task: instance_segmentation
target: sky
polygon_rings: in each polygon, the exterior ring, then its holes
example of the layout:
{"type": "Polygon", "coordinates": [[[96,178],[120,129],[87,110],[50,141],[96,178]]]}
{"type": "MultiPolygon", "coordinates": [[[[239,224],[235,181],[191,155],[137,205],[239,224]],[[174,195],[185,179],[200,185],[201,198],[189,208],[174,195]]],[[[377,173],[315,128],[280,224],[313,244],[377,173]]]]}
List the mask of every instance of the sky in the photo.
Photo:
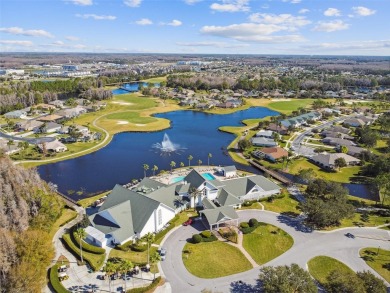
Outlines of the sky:
{"type": "Polygon", "coordinates": [[[20,52],[24,51],[39,52],[146,53],[215,54],[283,54],[306,55],[355,55],[390,56],[390,0],[189,0],[0,0],[0,52],[20,52]]]}

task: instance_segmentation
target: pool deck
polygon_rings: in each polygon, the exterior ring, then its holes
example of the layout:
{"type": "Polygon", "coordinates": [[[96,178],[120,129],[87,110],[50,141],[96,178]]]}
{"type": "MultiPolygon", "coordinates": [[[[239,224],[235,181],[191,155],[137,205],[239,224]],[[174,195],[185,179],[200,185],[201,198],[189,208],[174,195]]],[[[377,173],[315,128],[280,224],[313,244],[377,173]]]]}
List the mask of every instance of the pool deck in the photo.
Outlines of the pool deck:
{"type": "MultiPolygon", "coordinates": [[[[239,175],[229,178],[220,175],[217,171],[217,169],[221,167],[213,166],[195,166],[191,167],[185,167],[173,170],[172,172],[168,172],[162,175],[158,175],[150,177],[150,178],[160,182],[168,185],[174,183],[174,179],[181,176],[185,176],[189,173],[194,169],[200,173],[202,174],[205,173],[209,173],[213,175],[217,180],[222,181],[226,180],[240,177],[239,175]]],[[[241,174],[241,172],[237,170],[237,174],[241,174]]]]}

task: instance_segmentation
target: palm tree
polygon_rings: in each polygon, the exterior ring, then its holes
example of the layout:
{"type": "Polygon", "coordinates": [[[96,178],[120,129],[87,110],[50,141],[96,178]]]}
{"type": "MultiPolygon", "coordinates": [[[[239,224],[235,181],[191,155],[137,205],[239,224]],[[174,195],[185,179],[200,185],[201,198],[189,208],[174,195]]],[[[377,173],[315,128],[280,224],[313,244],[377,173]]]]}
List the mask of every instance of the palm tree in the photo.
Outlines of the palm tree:
{"type": "Polygon", "coordinates": [[[190,167],[190,163],[193,158],[192,154],[191,156],[190,154],[188,157],[188,162],[189,162],[188,166],[190,167]]]}
{"type": "Polygon", "coordinates": [[[198,166],[199,166],[203,163],[202,162],[199,158],[198,162],[198,166]]]}
{"type": "Polygon", "coordinates": [[[192,187],[189,189],[189,193],[191,200],[191,206],[195,208],[195,202],[196,198],[200,195],[202,191],[201,191],[194,187],[192,187]],[[193,206],[192,204],[193,202],[193,206]]]}
{"type": "Polygon", "coordinates": [[[147,263],[149,264],[150,260],[149,254],[150,250],[150,244],[152,244],[154,242],[155,238],[155,234],[148,232],[150,233],[147,233],[144,237],[148,245],[147,263]]]}
{"type": "Polygon", "coordinates": [[[149,168],[149,165],[147,164],[143,164],[144,173],[144,177],[146,177],[146,172],[149,168]]]}
{"type": "Polygon", "coordinates": [[[155,172],[158,170],[158,166],[154,165],[152,169],[153,173],[153,176],[155,176],[155,172]]]}
{"type": "Polygon", "coordinates": [[[176,167],[176,163],[173,161],[170,162],[171,171],[172,173],[172,169],[176,167]]]}
{"type": "Polygon", "coordinates": [[[183,167],[186,165],[182,162],[180,162],[180,167],[184,168],[183,167]]]}
{"type": "MultiPolygon", "coordinates": [[[[157,251],[151,255],[150,257],[150,261],[154,266],[161,260],[161,256],[160,255],[157,251]]],[[[156,267],[154,270],[154,278],[155,280],[155,275],[156,267]]]]}
{"type": "Polygon", "coordinates": [[[210,153],[208,153],[208,166],[210,166],[210,158],[212,158],[212,154],[210,153]]]}
{"type": "Polygon", "coordinates": [[[124,274],[125,288],[125,292],[128,290],[126,290],[127,288],[126,283],[127,273],[131,270],[132,270],[134,266],[132,262],[126,259],[121,259],[120,263],[119,264],[119,268],[118,268],[121,274],[124,274]]]}
{"type": "Polygon", "coordinates": [[[10,151],[11,146],[15,144],[14,141],[15,140],[10,139],[7,143],[8,148],[10,151]]]}
{"type": "Polygon", "coordinates": [[[83,228],[79,228],[76,230],[76,234],[79,239],[80,251],[81,262],[83,263],[82,246],[82,242],[84,238],[86,238],[87,235],[84,229],[83,228]]]}
{"type": "Polygon", "coordinates": [[[115,263],[109,260],[103,269],[104,273],[105,272],[109,279],[109,290],[111,293],[111,276],[117,272],[118,268],[118,267],[117,263],[115,263]]]}

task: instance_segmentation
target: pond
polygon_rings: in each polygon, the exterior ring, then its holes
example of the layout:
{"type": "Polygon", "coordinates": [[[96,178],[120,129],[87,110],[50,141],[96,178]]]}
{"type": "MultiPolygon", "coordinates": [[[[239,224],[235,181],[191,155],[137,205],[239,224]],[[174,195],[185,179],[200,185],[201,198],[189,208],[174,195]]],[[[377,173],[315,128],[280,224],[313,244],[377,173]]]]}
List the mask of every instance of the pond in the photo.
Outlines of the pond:
{"type": "Polygon", "coordinates": [[[228,154],[226,148],[234,138],[234,135],[219,131],[219,126],[240,126],[242,120],[247,119],[262,118],[268,116],[277,116],[278,112],[262,107],[255,107],[229,114],[221,115],[192,111],[177,111],[155,115],[157,117],[165,118],[171,120],[171,128],[157,132],[147,132],[143,133],[129,132],[117,134],[108,146],[94,153],[73,159],[46,165],[39,166],[38,171],[43,179],[57,184],[60,192],[67,194],[71,191],[83,191],[83,195],[71,197],[79,198],[100,192],[112,189],[115,184],[127,184],[133,179],[139,179],[144,177],[143,164],[148,164],[151,168],[147,171],[147,175],[152,175],[151,169],[155,164],[160,170],[170,170],[170,164],[173,160],[178,168],[181,162],[188,166],[188,156],[192,156],[191,165],[197,165],[200,159],[203,165],[207,165],[208,153],[213,154],[209,162],[213,165],[230,165],[234,164],[239,168],[258,173],[254,168],[234,163],[228,154]],[[169,137],[170,141],[177,147],[178,151],[167,153],[156,148],[156,144],[162,144],[165,132],[169,137]]]}

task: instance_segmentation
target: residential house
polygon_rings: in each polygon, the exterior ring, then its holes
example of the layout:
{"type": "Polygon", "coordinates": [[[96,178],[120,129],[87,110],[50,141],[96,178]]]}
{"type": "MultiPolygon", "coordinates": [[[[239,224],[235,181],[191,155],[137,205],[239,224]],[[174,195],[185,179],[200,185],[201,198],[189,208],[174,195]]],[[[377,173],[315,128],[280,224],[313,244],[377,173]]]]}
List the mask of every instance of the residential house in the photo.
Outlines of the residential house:
{"type": "Polygon", "coordinates": [[[67,151],[67,148],[64,144],[57,140],[55,140],[51,142],[47,142],[43,144],[38,144],[38,147],[42,152],[44,148],[49,152],[54,152],[58,153],[67,151]]]}
{"type": "Polygon", "coordinates": [[[18,110],[14,110],[16,111],[12,111],[4,114],[4,117],[10,119],[23,119],[27,117],[27,113],[26,111],[18,110]]]}
{"type": "Polygon", "coordinates": [[[19,151],[20,151],[20,147],[18,147],[18,142],[14,142],[12,145],[8,144],[9,141],[5,139],[1,138],[0,139],[0,149],[3,150],[6,155],[10,155],[19,151]]]}
{"type": "Polygon", "coordinates": [[[23,121],[16,123],[16,128],[20,131],[31,131],[35,128],[38,128],[44,124],[45,123],[35,120],[25,120],[27,121],[23,121]]]}
{"type": "Polygon", "coordinates": [[[341,138],[327,137],[322,140],[323,143],[331,145],[338,147],[343,146],[352,146],[356,145],[355,143],[350,140],[343,139],[341,138]]]}
{"type": "Polygon", "coordinates": [[[264,148],[260,150],[257,150],[253,152],[253,155],[258,158],[263,158],[268,160],[272,162],[275,162],[280,159],[288,157],[288,151],[280,147],[267,147],[269,148],[264,148]]]}
{"type": "Polygon", "coordinates": [[[34,133],[54,133],[59,131],[62,127],[62,126],[63,125],[52,122],[49,122],[49,123],[41,125],[40,127],[37,127],[33,129],[34,133]]]}
{"type": "Polygon", "coordinates": [[[279,145],[272,139],[267,138],[263,137],[253,137],[251,140],[251,141],[254,146],[258,146],[271,147],[279,145]]]}
{"type": "Polygon", "coordinates": [[[287,127],[283,126],[284,125],[279,125],[275,123],[270,123],[267,128],[267,129],[278,133],[282,135],[286,135],[288,132],[288,131],[287,127]]]}
{"type": "Polygon", "coordinates": [[[260,137],[271,138],[271,140],[274,136],[274,133],[276,133],[270,130],[262,130],[258,131],[255,135],[256,137],[260,137]]]}
{"type": "Polygon", "coordinates": [[[321,113],[317,112],[310,112],[301,115],[283,120],[281,122],[282,125],[287,128],[291,126],[294,127],[299,127],[304,124],[308,121],[310,120],[315,121],[321,118],[321,113]]]}
{"type": "Polygon", "coordinates": [[[360,160],[347,154],[341,153],[331,153],[329,154],[319,154],[311,157],[310,160],[317,164],[321,167],[327,169],[335,169],[335,163],[336,159],[340,158],[344,158],[348,166],[349,165],[358,165],[360,162],[360,160]]]}
{"type": "Polygon", "coordinates": [[[361,127],[367,124],[361,119],[359,118],[349,118],[345,120],[344,119],[343,125],[353,127],[361,127]]]}
{"type": "Polygon", "coordinates": [[[327,127],[326,131],[336,132],[344,134],[348,134],[352,131],[350,129],[342,127],[343,126],[332,126],[328,128],[327,127]]]}
{"type": "Polygon", "coordinates": [[[348,155],[359,158],[361,153],[364,151],[368,151],[366,149],[356,146],[347,146],[348,151],[347,152],[348,155]]]}
{"type": "Polygon", "coordinates": [[[75,118],[73,117],[78,117],[78,116],[87,112],[87,110],[83,107],[79,106],[75,106],[77,107],[67,109],[63,109],[56,112],[56,114],[64,117],[68,119],[75,118]]]}
{"type": "Polygon", "coordinates": [[[326,130],[322,132],[321,131],[321,135],[324,137],[329,138],[338,138],[352,140],[355,138],[347,134],[326,130]]]}
{"type": "Polygon", "coordinates": [[[36,120],[44,122],[58,122],[62,120],[63,120],[64,117],[59,115],[53,114],[49,115],[48,115],[37,118],[36,120]]]}

